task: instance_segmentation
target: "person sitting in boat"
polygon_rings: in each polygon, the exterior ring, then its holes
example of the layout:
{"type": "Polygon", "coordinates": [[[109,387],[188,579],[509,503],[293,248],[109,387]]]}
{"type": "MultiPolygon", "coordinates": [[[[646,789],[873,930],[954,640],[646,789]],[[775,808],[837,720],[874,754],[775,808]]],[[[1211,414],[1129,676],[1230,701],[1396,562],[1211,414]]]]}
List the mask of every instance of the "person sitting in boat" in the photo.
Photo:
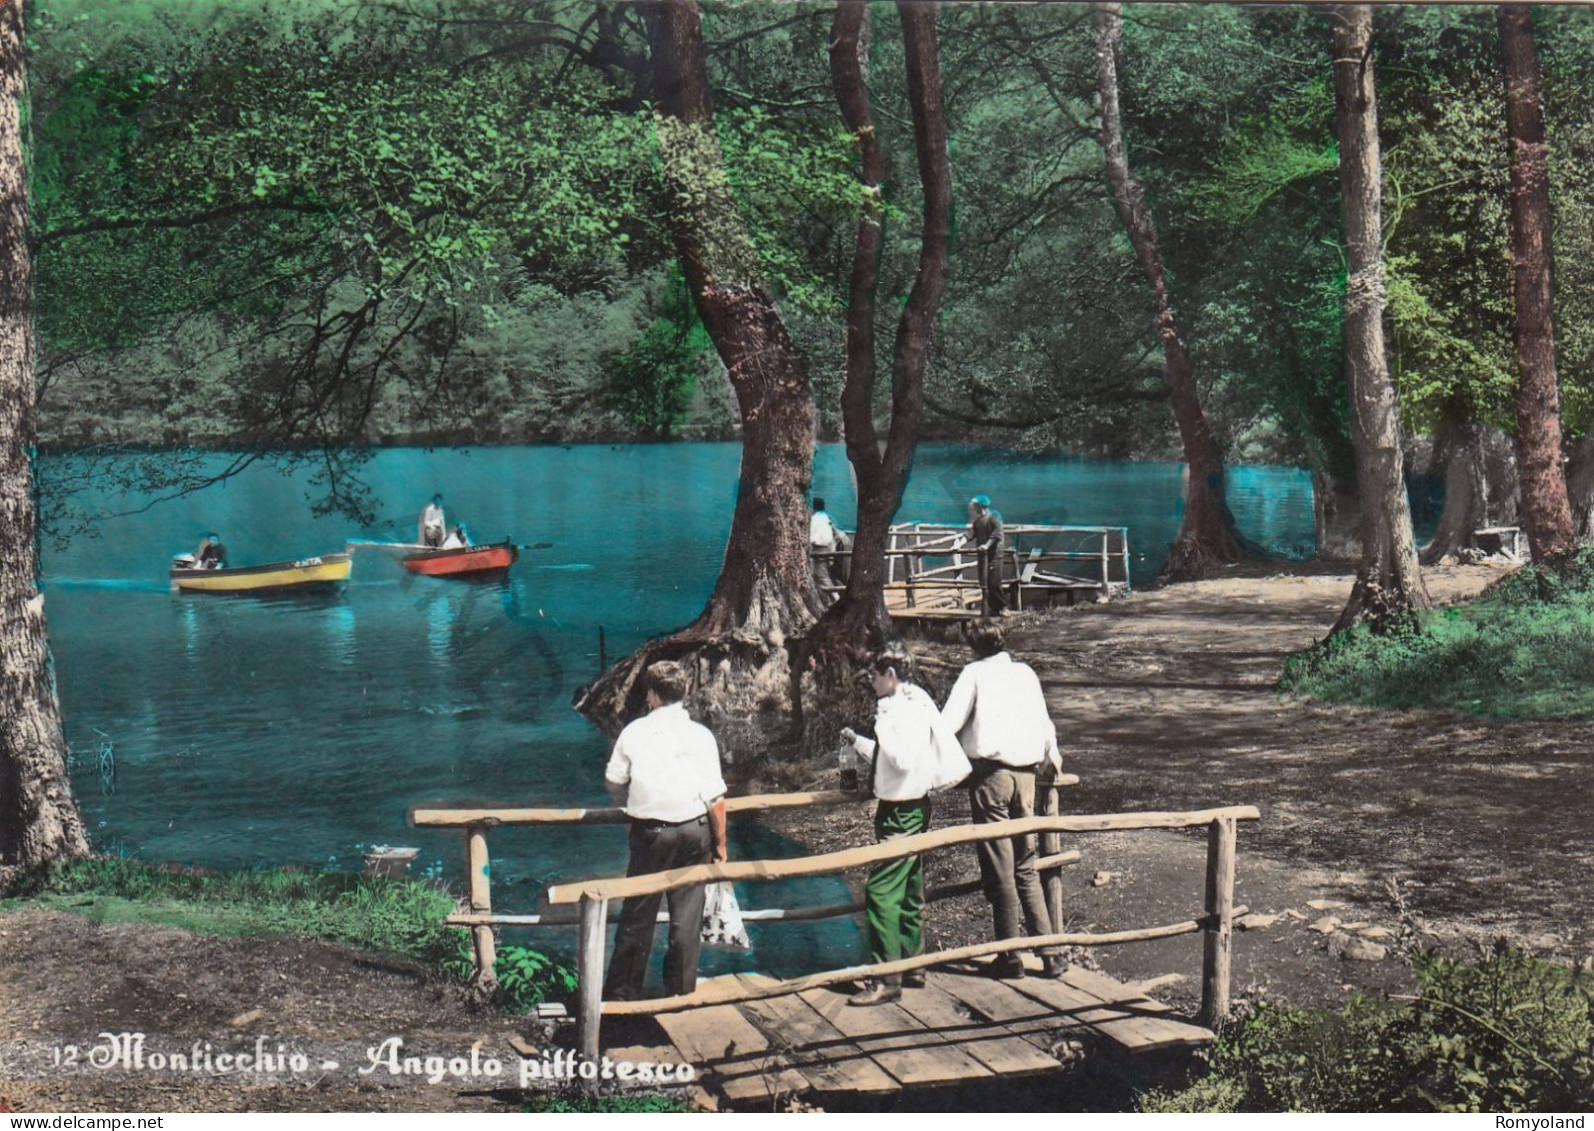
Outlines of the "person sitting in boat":
{"type": "Polygon", "coordinates": [[[441,494],[436,494],[421,515],[419,521],[419,541],[424,545],[431,548],[438,548],[444,545],[446,526],[441,494]]]}
{"type": "Polygon", "coordinates": [[[213,531],[207,534],[196,551],[194,568],[203,569],[226,569],[227,559],[227,552],[217,533],[213,531]]]}
{"type": "Polygon", "coordinates": [[[472,543],[464,523],[456,526],[442,543],[440,549],[457,549],[469,547],[472,543]]]}

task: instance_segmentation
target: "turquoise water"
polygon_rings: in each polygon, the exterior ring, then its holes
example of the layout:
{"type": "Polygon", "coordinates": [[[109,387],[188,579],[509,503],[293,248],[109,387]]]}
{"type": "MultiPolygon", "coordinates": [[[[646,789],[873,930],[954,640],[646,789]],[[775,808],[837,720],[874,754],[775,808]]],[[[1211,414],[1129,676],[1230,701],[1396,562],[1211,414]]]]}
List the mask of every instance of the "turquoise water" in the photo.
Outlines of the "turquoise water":
{"type": "MultiPolygon", "coordinates": [[[[715,581],[735,495],[739,449],[729,443],[381,451],[366,474],[390,512],[372,529],[309,513],[305,482],[261,466],[201,494],[100,523],[98,536],[44,552],[51,633],[77,788],[98,847],[146,860],[229,868],[299,863],[357,867],[363,845],[419,845],[423,865],[457,880],[464,856],[459,835],[408,829],[408,808],[437,801],[577,805],[606,802],[601,777],[608,744],[569,708],[573,690],[596,674],[600,625],[612,657],[695,616],[715,581]],[[477,539],[552,544],[526,553],[502,584],[473,584],[415,577],[381,554],[359,552],[351,581],[339,594],[284,598],[221,598],[170,594],[165,571],[172,554],[192,549],[205,530],[221,532],[234,564],[263,563],[340,550],[346,537],[413,539],[415,514],[439,490],[452,521],[466,520],[477,539]],[[107,745],[116,773],[101,773],[107,745]]],[[[1178,527],[1180,466],[1011,456],[945,445],[922,448],[899,518],[959,522],[969,494],[988,493],[1011,522],[1128,525],[1135,581],[1152,580],[1178,527]]],[[[624,868],[624,831],[618,828],[493,832],[495,906],[531,912],[544,885],[624,868]]],[[[1312,545],[1310,479],[1295,469],[1243,468],[1231,473],[1231,500],[1242,529],[1279,553],[1304,556],[1312,545]]],[[[814,947],[856,947],[856,926],[837,922],[764,927],[747,967],[811,969],[814,947]]],[[[837,445],[819,451],[815,487],[844,525],[854,515],[847,463],[837,445]]],[[[763,905],[834,901],[835,880],[750,888],[743,902],[763,905]]],[[[734,848],[743,858],[800,851],[766,830],[742,821],[734,848]]],[[[126,512],[148,501],[109,495],[89,502],[126,512]]]]}

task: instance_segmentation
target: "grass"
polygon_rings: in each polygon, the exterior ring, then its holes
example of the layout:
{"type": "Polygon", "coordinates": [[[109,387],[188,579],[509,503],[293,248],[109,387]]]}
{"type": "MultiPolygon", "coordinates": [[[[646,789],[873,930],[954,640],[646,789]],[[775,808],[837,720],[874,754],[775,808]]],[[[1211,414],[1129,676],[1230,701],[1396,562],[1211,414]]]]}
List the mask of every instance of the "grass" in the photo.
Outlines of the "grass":
{"type": "MultiPolygon", "coordinates": [[[[421,881],[366,877],[343,872],[295,870],[218,872],[158,867],[123,859],[99,858],[62,863],[23,873],[12,882],[7,903],[27,902],[107,921],[150,923],[227,936],[291,935],[312,937],[368,951],[407,958],[463,981],[472,972],[468,936],[463,929],[443,925],[442,919],[454,909],[454,900],[439,885],[421,881]]],[[[574,987],[573,973],[552,958],[529,948],[508,945],[499,947],[496,964],[502,1005],[517,1012],[529,1009],[539,1001],[569,993],[574,987]]]]}
{"type": "Polygon", "coordinates": [[[1594,547],[1564,554],[1523,569],[1489,588],[1466,606],[1435,610],[1382,626],[1362,626],[1333,635],[1288,660],[1280,688],[1334,701],[1389,708],[1443,707],[1459,709],[1490,718],[1531,719],[1594,716],[1594,604],[1594,547]]]}

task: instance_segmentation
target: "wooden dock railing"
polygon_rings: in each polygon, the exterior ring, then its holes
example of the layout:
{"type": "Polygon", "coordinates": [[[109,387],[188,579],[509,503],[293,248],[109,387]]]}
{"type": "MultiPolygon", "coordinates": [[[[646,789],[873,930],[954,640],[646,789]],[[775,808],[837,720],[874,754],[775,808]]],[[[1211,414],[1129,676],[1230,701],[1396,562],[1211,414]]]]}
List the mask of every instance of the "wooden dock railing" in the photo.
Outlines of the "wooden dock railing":
{"type": "MultiPolygon", "coordinates": [[[[1003,586],[1013,609],[1048,603],[1063,593],[1070,601],[1077,592],[1107,598],[1130,587],[1130,566],[1127,528],[1023,524],[1006,525],[1002,566],[1003,586]]],[[[969,547],[967,527],[942,524],[909,523],[892,526],[886,555],[888,608],[895,616],[978,616],[984,613],[984,591],[979,581],[984,554],[969,547]]],[[[846,564],[853,550],[811,554],[814,559],[846,564]]],[[[816,584],[823,593],[839,593],[845,586],[827,581],[816,571],[816,584]]]]}

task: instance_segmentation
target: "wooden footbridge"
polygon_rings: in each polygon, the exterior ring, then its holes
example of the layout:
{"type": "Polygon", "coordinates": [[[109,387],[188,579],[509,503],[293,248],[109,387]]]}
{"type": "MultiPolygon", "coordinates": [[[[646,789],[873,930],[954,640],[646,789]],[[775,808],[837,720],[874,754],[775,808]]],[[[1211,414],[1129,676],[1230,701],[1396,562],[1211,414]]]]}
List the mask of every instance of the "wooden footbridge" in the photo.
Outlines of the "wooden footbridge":
{"type": "MultiPolygon", "coordinates": [[[[1023,524],[1004,527],[1004,549],[992,567],[1001,570],[1003,594],[1009,609],[1042,608],[1083,599],[1107,600],[1129,589],[1130,571],[1127,528],[1023,524]]],[[[986,615],[984,589],[979,580],[985,571],[984,553],[968,547],[968,527],[914,522],[891,526],[887,552],[886,605],[893,618],[912,620],[972,619],[986,615]]],[[[831,571],[815,570],[816,584],[822,593],[839,594],[845,587],[829,578],[831,571]]],[[[824,555],[844,572],[851,550],[824,555]]]]}
{"type": "MultiPolygon", "coordinates": [[[[410,818],[416,827],[452,827],[464,830],[470,881],[469,905],[445,921],[471,929],[478,987],[493,986],[494,927],[579,926],[577,1051],[583,1057],[693,1063],[704,1085],[734,1105],[761,1106],[782,1095],[892,1092],[905,1088],[1046,1073],[1062,1068],[1069,1034],[1084,1031],[1135,1052],[1206,1043],[1228,1012],[1232,920],[1240,912],[1233,901],[1237,822],[1259,818],[1256,808],[1242,806],[1190,812],[1060,815],[1056,788],[1041,791],[1038,816],[981,825],[959,825],[836,852],[798,858],[706,864],[646,875],[579,881],[549,888],[543,914],[505,914],[492,911],[486,834],[493,826],[616,823],[626,820],[620,809],[415,809],[410,818]],[[1062,923],[1062,868],[1079,860],[1078,851],[1061,851],[1062,834],[1205,827],[1208,841],[1204,912],[1180,923],[1099,933],[1065,932],[1022,939],[991,941],[895,961],[824,971],[784,981],[749,973],[702,980],[692,995],[608,1003],[601,999],[611,903],[617,900],[711,882],[751,882],[840,873],[938,849],[1022,835],[1041,836],[1040,870],[1055,923],[1062,923]],[[1170,1008],[1098,972],[1072,967],[1060,978],[1040,978],[1036,959],[1029,978],[997,980],[988,967],[997,955],[1045,947],[1112,945],[1199,933],[1205,937],[1200,1017],[1180,1018],[1170,1008]],[[845,1006],[853,982],[912,971],[926,975],[923,988],[907,988],[899,1003],[867,1008],[845,1006]],[[629,1019],[622,1043],[602,1039],[604,1019],[629,1019]],[[648,1018],[659,1027],[640,1031],[633,1022],[648,1018]]],[[[748,796],[728,799],[731,816],[787,807],[859,803],[858,795],[832,792],[748,796]]],[[[820,907],[748,909],[749,921],[794,921],[856,913],[857,902],[820,907]]],[[[927,902],[978,889],[976,880],[930,891],[927,902]]]]}

